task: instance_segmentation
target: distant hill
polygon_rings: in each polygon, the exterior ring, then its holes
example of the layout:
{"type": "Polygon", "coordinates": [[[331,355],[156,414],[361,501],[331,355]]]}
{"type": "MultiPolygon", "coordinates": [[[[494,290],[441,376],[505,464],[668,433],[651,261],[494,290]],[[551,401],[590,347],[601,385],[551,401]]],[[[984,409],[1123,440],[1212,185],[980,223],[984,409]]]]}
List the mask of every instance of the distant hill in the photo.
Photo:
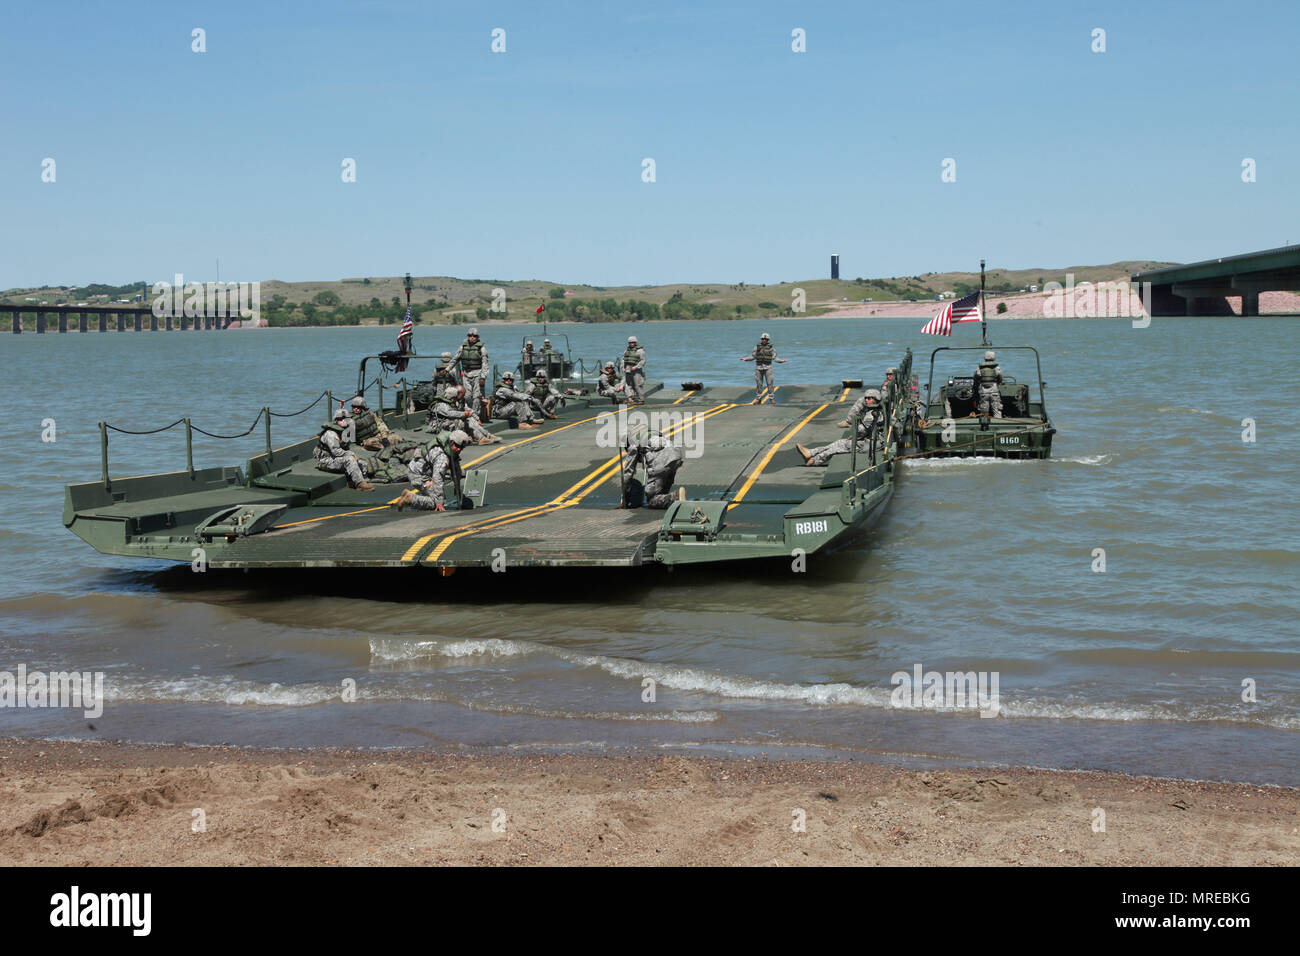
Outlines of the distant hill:
{"type": "MultiPolygon", "coordinates": [[[[646,318],[748,318],[790,314],[793,289],[803,288],[809,315],[834,302],[933,300],[942,293],[963,294],[979,287],[979,273],[962,272],[930,273],[907,276],[808,279],[771,284],[687,283],[609,287],[538,280],[467,279],[443,276],[414,276],[412,300],[418,320],[427,323],[534,319],[538,306],[546,302],[549,320],[607,321],[646,318]],[[505,313],[492,309],[495,289],[505,290],[505,313]]],[[[261,281],[262,314],[274,325],[386,324],[400,321],[405,302],[402,277],[392,276],[301,282],[261,281]]],[[[1017,291],[1054,280],[1064,284],[1067,272],[1078,282],[1120,279],[1134,272],[1174,264],[1154,261],[1125,261],[1110,264],[1061,268],[990,269],[986,277],[989,291],[1017,291]]],[[[126,300],[135,306],[145,282],[127,284],[7,290],[0,294],[0,302],[19,305],[104,304],[126,300]]]]}

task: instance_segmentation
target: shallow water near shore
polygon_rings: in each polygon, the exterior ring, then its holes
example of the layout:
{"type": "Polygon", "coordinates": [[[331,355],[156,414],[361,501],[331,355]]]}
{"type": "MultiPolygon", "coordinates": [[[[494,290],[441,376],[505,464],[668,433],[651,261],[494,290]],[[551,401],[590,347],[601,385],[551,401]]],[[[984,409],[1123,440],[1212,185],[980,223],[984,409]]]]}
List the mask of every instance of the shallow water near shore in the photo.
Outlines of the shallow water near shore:
{"type": "MultiPolygon", "coordinates": [[[[349,395],[360,354],[391,347],[393,328],[0,336],[11,377],[0,535],[0,669],[105,671],[103,716],[56,709],[0,708],[0,734],[278,747],[324,746],[584,750],[637,748],[804,758],[819,755],[924,764],[1009,764],[1300,785],[1300,598],[1295,487],[1300,376],[1289,353],[1294,319],[1156,319],[1144,330],[1118,319],[989,323],[995,346],[1034,344],[1042,353],[1056,435],[1053,459],[1042,462],[904,462],[888,512],[859,550],[811,559],[804,575],[783,565],[708,569],[430,574],[411,572],[190,573],[189,568],[97,555],[61,526],[63,485],[99,476],[98,420],[150,429],[187,415],[209,432],[242,432],[263,404],[293,412],[327,388],[349,395]],[[997,673],[1002,715],[988,720],[969,710],[921,712],[891,706],[891,674],[923,670],[997,673]],[[42,443],[43,420],[53,418],[58,440],[42,443]],[[339,699],[347,679],[357,682],[355,702],[339,699]],[[1243,419],[1253,419],[1257,440],[1243,443],[1243,419]],[[1105,549],[1106,572],[1094,573],[1096,548],[1105,549]],[[655,702],[642,700],[645,680],[655,681],[655,702]]],[[[977,328],[960,327],[951,343],[920,335],[917,319],[811,319],[795,321],[554,326],[589,363],[614,355],[631,332],[648,348],[651,379],[746,385],[753,368],[737,361],[766,329],[789,364],[777,367],[779,382],[875,381],[912,346],[923,386],[931,347],[978,344],[977,328]]],[[[112,439],[113,474],[177,470],[186,459],[182,432],[112,439]]],[[[196,465],[238,464],[260,450],[261,429],[243,440],[195,439],[196,465]]],[[[485,327],[491,357],[501,363],[531,328],[485,327]]],[[[415,335],[423,354],[455,347],[464,329],[427,327],[415,335]]],[[[311,434],[312,415],[274,422],[276,445],[311,434]]],[[[1007,352],[1003,368],[1026,382],[1033,371],[1007,352]]]]}

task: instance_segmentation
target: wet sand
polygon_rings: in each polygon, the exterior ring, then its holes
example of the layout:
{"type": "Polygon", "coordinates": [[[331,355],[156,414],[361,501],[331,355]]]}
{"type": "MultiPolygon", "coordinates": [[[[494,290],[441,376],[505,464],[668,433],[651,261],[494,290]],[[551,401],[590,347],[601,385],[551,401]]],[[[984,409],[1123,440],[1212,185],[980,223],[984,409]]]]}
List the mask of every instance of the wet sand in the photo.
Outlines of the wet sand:
{"type": "Polygon", "coordinates": [[[1028,769],[919,771],[863,763],[567,755],[467,756],[420,752],[270,751],[0,739],[0,862],[9,865],[499,865],[508,864],[687,865],[1295,865],[1300,862],[1300,790],[1028,769]]]}

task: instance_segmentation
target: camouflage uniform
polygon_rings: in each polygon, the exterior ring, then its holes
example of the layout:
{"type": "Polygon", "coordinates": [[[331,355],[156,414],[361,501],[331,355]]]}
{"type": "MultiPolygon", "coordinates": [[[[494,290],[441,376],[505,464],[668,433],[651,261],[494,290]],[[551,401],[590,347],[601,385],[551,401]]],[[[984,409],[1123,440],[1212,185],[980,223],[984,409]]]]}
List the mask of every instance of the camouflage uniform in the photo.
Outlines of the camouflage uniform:
{"type": "Polygon", "coordinates": [[[638,403],[644,403],[644,394],[645,376],[644,371],[646,360],[645,350],[639,347],[636,336],[630,336],[622,360],[624,376],[624,383],[629,393],[629,400],[638,403]]]}
{"type": "Polygon", "coordinates": [[[975,378],[978,392],[978,410],[980,415],[988,415],[991,407],[993,417],[1003,418],[1002,402],[999,387],[1003,378],[1001,368],[997,365],[994,351],[985,351],[984,358],[977,370],[975,378]]]}
{"type": "Polygon", "coordinates": [[[378,451],[383,447],[401,441],[402,437],[391,431],[381,417],[368,409],[368,404],[363,396],[356,396],[351,401],[354,441],[370,451],[378,451]]]}
{"type": "Polygon", "coordinates": [[[638,498],[644,496],[644,506],[656,509],[666,509],[675,498],[671,490],[678,470],[684,462],[684,450],[673,445],[667,438],[656,435],[643,442],[628,438],[623,467],[624,479],[628,492],[628,506],[638,507],[638,498]],[[636,466],[641,462],[645,464],[646,477],[644,486],[634,478],[636,466]]]}
{"type": "Polygon", "coordinates": [[[768,334],[764,333],[750,356],[743,357],[742,361],[755,361],[756,389],[761,393],[765,387],[770,389],[775,387],[775,380],[772,368],[774,363],[786,361],[778,357],[768,334]]]}
{"type": "Polygon", "coordinates": [[[440,506],[445,507],[444,476],[452,466],[452,458],[459,459],[459,452],[455,446],[464,447],[470,443],[469,435],[457,429],[446,438],[445,446],[437,440],[430,442],[425,453],[413,459],[408,466],[408,479],[415,488],[405,491],[398,502],[399,509],[407,505],[420,510],[436,510],[440,506]]]}
{"type": "Polygon", "coordinates": [[[324,425],[313,453],[317,468],[322,471],[346,474],[351,484],[359,486],[365,483],[365,477],[362,472],[357,456],[349,451],[350,442],[347,431],[348,418],[346,412],[341,409],[336,413],[334,422],[324,425]]]}
{"type": "Polygon", "coordinates": [[[458,387],[451,385],[446,388],[441,399],[431,406],[425,423],[432,431],[448,431],[458,428],[463,428],[475,439],[495,440],[493,436],[483,427],[476,414],[468,410],[460,400],[458,387]]]}
{"type": "Polygon", "coordinates": [[[597,395],[610,398],[616,405],[627,401],[627,391],[625,385],[619,381],[614,364],[607,363],[602,373],[597,380],[597,395]]]}
{"type": "Polygon", "coordinates": [[[555,408],[560,402],[562,398],[561,393],[550,384],[545,375],[538,375],[535,380],[529,383],[527,387],[527,393],[536,404],[540,405],[542,411],[548,414],[554,414],[555,408]]]}
{"type": "Polygon", "coordinates": [[[492,407],[492,420],[516,420],[521,423],[534,424],[542,420],[533,418],[533,410],[528,393],[514,389],[513,375],[507,374],[494,393],[492,407]]]}
{"type": "MultiPolygon", "coordinates": [[[[879,446],[882,437],[879,432],[881,410],[878,404],[880,393],[874,389],[867,390],[851,412],[848,420],[852,421],[860,408],[862,413],[858,420],[856,432],[857,452],[862,453],[870,451],[873,437],[879,446]]],[[[806,449],[801,446],[797,446],[801,453],[805,455],[806,464],[812,466],[822,466],[828,464],[831,458],[836,455],[849,453],[853,448],[853,441],[846,436],[820,448],[806,449]]]]}
{"type": "Polygon", "coordinates": [[[441,354],[439,363],[434,373],[432,381],[433,385],[441,388],[449,384],[454,385],[459,385],[454,365],[452,359],[452,353],[443,351],[441,354]]]}
{"type": "Polygon", "coordinates": [[[480,339],[476,328],[472,328],[468,331],[466,339],[451,358],[450,366],[459,367],[461,374],[460,384],[465,387],[468,406],[475,409],[479,407],[483,394],[483,387],[490,365],[488,354],[480,339]],[[474,343],[469,342],[471,337],[475,339],[474,343]]]}

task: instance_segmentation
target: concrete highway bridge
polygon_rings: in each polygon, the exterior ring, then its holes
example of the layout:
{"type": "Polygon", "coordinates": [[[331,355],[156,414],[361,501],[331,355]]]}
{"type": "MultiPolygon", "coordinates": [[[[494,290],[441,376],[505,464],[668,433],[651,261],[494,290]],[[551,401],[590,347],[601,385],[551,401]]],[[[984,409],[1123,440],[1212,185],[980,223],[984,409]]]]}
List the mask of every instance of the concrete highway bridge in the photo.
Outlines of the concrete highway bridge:
{"type": "Polygon", "coordinates": [[[72,321],[80,332],[92,331],[91,324],[98,332],[119,331],[198,330],[223,329],[240,316],[236,312],[218,316],[197,316],[193,317],[165,315],[161,320],[148,308],[120,306],[33,306],[0,304],[0,316],[8,316],[8,323],[0,317],[0,329],[7,323],[15,335],[24,331],[24,314],[34,316],[34,331],[39,334],[56,329],[61,333],[69,332],[72,321]]]}
{"type": "Polygon", "coordinates": [[[1140,290],[1147,313],[1154,316],[1189,315],[1229,315],[1235,313],[1227,300],[1232,297],[1241,297],[1240,315],[1259,315],[1259,294],[1265,291],[1300,291],[1300,245],[1295,245],[1131,274],[1131,282],[1140,290]],[[1151,284],[1149,296],[1143,282],[1151,284]]]}

